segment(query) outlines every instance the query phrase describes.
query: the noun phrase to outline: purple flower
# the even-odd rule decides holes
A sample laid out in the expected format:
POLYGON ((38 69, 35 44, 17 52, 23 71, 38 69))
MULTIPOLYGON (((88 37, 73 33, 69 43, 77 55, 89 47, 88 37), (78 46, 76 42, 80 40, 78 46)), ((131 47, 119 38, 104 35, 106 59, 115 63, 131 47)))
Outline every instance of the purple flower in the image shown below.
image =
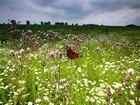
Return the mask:
POLYGON ((56 52, 52 51, 51 50, 50 55, 53 59, 54 58, 56 57, 56 52))

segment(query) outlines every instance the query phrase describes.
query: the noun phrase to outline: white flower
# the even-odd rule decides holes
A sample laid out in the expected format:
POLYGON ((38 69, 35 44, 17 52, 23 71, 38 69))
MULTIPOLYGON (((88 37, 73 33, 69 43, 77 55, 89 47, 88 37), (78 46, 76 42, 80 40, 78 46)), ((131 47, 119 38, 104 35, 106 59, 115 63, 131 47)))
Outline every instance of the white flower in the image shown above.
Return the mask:
POLYGON ((96 93, 98 96, 104 96, 104 92, 102 91, 100 91, 96 93))
POLYGON ((10 50, 9 53, 11 56, 14 56, 14 50, 10 50))
POLYGON ((133 100, 128 101, 132 104, 130 105, 136 105, 134 100, 133 100))
POLYGON ((112 85, 117 89, 119 88, 122 87, 122 84, 118 83, 115 83, 115 85, 112 85))
POLYGON ((13 77, 12 79, 11 77, 11 80, 15 80, 17 79, 13 77))
POLYGON ((17 89, 17 93, 21 93, 24 89, 25 88, 19 88, 21 89, 17 89))
POLYGON ((19 54, 19 52, 17 51, 13 54, 17 57, 19 54))
POLYGON ((0 104, 2 105, 4 103, 0 101, 0 104))
POLYGON ((9 60, 7 63, 8 66, 11 66, 12 64, 13 63, 9 60))
POLYGON ((26 81, 22 80, 19 80, 18 83, 21 84, 25 84, 26 81))
POLYGON ((37 98, 39 99, 35 99, 37 100, 34 102, 39 103, 41 102, 41 99, 37 98))
POLYGON ((33 105, 33 102, 28 102, 28 104, 26 105, 33 105))
POLYGON ((16 92, 14 92, 14 95, 17 96, 19 94, 16 92))
POLYGON ((134 73, 134 69, 130 68, 127 70, 128 75, 129 74, 133 74, 134 73))
POLYGON ((32 50, 28 47, 27 50, 28 51, 32 50))
POLYGON ((90 97, 88 96, 86 96, 85 100, 88 101, 90 100, 90 97))
POLYGON ((0 86, 0 89, 4 89, 4 86, 0 86))
POLYGON ((9 86, 8 85, 3 88, 6 89, 9 87, 9 86))
POLYGON ((29 56, 29 60, 33 59, 34 57, 34 55, 30 53, 29 56))
POLYGON ((22 49, 19 51, 20 55, 23 55, 25 51, 26 50, 22 49))
POLYGON ((49 70, 46 68, 44 68, 44 73, 48 72, 49 70))
POLYGON ((98 99, 96 102, 98 105, 101 104, 101 103, 98 99))
POLYGON ((3 79, 4 78, 0 78, 0 83, 3 79))
POLYGON ((95 102, 95 99, 91 98, 90 99, 91 102, 95 102))
POLYGON ((53 105, 55 104, 50 102, 49 105, 53 105))
POLYGON ((49 98, 46 96, 45 96, 42 98, 46 101, 49 101, 49 98))
POLYGON ((83 80, 85 84, 86 87, 88 87, 88 79, 84 78, 83 80))
POLYGON ((134 93, 131 89, 130 94, 133 95, 134 95, 134 93))
POLYGON ((78 66, 77 70, 80 74, 81 71, 81 68, 79 67, 78 66))

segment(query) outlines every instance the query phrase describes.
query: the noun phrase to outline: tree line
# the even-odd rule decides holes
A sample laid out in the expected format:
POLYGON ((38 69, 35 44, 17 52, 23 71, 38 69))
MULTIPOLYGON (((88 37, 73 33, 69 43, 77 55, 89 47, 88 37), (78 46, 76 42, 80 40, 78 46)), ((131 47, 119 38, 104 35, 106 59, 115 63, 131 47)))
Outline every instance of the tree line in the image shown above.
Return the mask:
MULTIPOLYGON (((8 24, 14 24, 12 25, 20 24, 20 21, 12 20, 9 19, 8 22, 8 24)), ((68 25, 68 23, 66 22, 55 22, 55 25, 68 25)), ((40 24, 43 25, 51 25, 51 22, 50 21, 46 22, 41 21, 40 24)), ((27 20, 26 23, 26 25, 30 25, 31 24, 29 20, 27 20)), ((34 23, 35 26, 37 23, 34 23)), ((75 24, 75 25, 79 25, 77 24, 75 24)), ((3 24, 5 24, 4 22, 3 24)), ((73 24, 73 25, 74 25, 74 24, 73 24)))

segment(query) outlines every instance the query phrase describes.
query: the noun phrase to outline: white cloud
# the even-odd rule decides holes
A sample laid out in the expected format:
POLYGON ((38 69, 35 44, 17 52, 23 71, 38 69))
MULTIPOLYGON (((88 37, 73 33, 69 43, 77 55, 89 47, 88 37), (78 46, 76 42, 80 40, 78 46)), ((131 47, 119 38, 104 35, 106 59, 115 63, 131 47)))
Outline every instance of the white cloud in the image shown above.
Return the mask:
POLYGON ((9 19, 13 19, 18 20, 25 23, 26 20, 30 20, 31 22, 35 22, 40 23, 40 21, 52 21, 50 22, 62 21, 70 23, 91 24, 120 25, 124 25, 132 23, 135 23, 140 25, 140 1, 134 0, 134 2, 131 0, 107 0, 109 1, 103 0, 54 0, 23 0, 16 0, 12 2, 8 0, 1 0, 0 7, 0 21, 5 22, 9 19))
POLYGON ((139 17, 140 17, 140 11, 139 9, 135 9, 125 8, 118 11, 112 12, 106 12, 99 14, 96 15, 95 13, 94 15, 92 14, 88 16, 81 21, 84 23, 88 23, 88 24, 92 23, 97 24, 95 23, 100 24, 115 25, 124 25, 133 23, 133 19, 134 20, 139 17))

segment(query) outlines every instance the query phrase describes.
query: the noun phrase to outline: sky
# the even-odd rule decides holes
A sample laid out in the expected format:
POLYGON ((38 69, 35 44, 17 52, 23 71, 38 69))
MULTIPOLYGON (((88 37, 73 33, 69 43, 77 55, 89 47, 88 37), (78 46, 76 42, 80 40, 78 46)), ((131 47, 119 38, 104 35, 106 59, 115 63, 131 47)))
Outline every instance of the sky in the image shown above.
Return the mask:
POLYGON ((7 23, 9 19, 13 19, 21 22, 22 23, 26 23, 27 19, 28 20, 32 23, 39 23, 42 21, 46 22, 49 21, 53 24, 56 22, 68 22, 68 24, 73 24, 77 23, 82 25, 83 24, 90 24, 109 25, 117 25, 121 26, 125 25, 132 24, 140 25, 140 0, 0 0, 0 23, 4 23, 3 22, 7 23))

